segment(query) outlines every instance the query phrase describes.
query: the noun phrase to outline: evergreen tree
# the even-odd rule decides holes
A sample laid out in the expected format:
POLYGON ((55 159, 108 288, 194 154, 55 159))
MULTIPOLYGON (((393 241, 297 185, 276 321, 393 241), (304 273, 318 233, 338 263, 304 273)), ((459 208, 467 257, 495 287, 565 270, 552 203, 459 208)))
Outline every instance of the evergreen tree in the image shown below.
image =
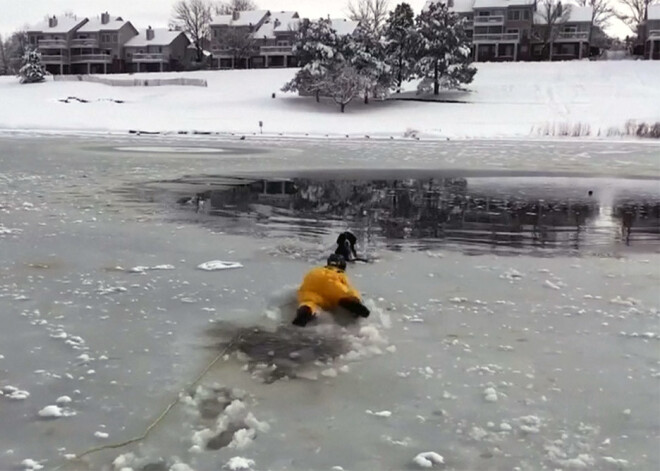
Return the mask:
POLYGON ((296 74, 294 78, 283 87, 282 91, 296 91, 306 94, 315 94, 317 103, 320 99, 320 95, 326 93, 332 81, 331 71, 338 69, 340 64, 346 61, 341 51, 344 47, 345 40, 342 40, 332 28, 330 19, 322 19, 313 22, 306 20, 300 26, 293 49, 301 68, 296 74))
POLYGON ((413 10, 408 3, 400 3, 390 15, 385 26, 384 33, 386 45, 386 52, 388 60, 392 67, 392 72, 396 80, 396 90, 398 94, 401 91, 402 83, 412 77, 414 68, 414 59, 413 55, 416 33, 413 10))
POLYGON ((46 71, 41 61, 41 54, 35 50, 28 50, 24 56, 23 60, 23 64, 19 71, 20 83, 35 83, 44 81, 46 71))
POLYGON ((369 97, 384 98, 388 95, 391 88, 393 80, 392 75, 392 68, 387 62, 385 44, 376 37, 366 28, 359 27, 354 35, 346 38, 346 54, 350 63, 354 68, 362 84, 362 91, 365 105, 369 103, 369 97))
POLYGON ((476 72, 475 68, 471 66, 470 42, 465 33, 462 20, 455 13, 449 12, 445 4, 433 2, 417 17, 416 22, 419 36, 417 41, 416 54, 417 61, 415 69, 418 76, 423 79, 418 87, 419 91, 429 91, 432 87, 434 95, 438 95, 441 86, 448 88, 456 88, 461 84, 471 83, 476 72))

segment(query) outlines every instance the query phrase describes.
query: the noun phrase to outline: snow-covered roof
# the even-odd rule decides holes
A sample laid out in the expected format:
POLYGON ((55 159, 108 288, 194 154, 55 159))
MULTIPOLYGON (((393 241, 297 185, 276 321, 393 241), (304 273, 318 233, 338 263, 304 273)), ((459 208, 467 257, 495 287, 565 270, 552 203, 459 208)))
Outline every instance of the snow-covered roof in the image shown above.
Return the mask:
POLYGON ((660 4, 658 5, 652 5, 648 7, 648 20, 660 20, 660 4))
POLYGON ((89 32, 108 31, 117 31, 123 27, 129 21, 125 21, 120 17, 110 17, 108 22, 104 24, 100 18, 91 19, 80 28, 77 32, 91 33, 89 32))
POLYGON ((54 17, 56 25, 49 26, 49 20, 48 18, 44 21, 34 26, 28 28, 27 32, 61 33, 68 33, 87 21, 87 18, 80 19, 68 17, 54 17))
POLYGON ((475 0, 473 8, 475 9, 498 8, 516 7, 527 6, 531 6, 535 4, 535 0, 475 0))
MULTIPOLYGON (((564 7, 569 9, 569 15, 565 23, 581 23, 585 22, 590 23, 592 20, 592 15, 593 9, 589 6, 584 7, 572 5, 568 5, 564 7)), ((540 25, 547 24, 547 18, 541 13, 537 11, 534 16, 534 23, 540 25)))
POLYGON ((276 12, 272 13, 253 35, 256 38, 275 38, 275 32, 285 32, 290 30, 297 31, 300 21, 296 12, 292 11, 283 11, 281 12, 276 12))
POLYGON ((338 35, 342 36, 345 35, 350 35, 354 33, 358 26, 359 22, 351 20, 343 19, 331 19, 331 25, 338 35))
POLYGON ((154 33, 153 39, 147 39, 146 29, 139 33, 139 35, 135 36, 125 43, 125 47, 129 47, 164 46, 168 46, 177 38, 181 35, 187 38, 185 34, 181 31, 172 31, 164 28, 160 29, 157 28, 152 30, 154 33))
MULTIPOLYGON (((473 11, 473 5, 475 0, 454 0, 453 5, 448 7, 449 12, 462 13, 469 13, 473 11)), ((427 11, 431 4, 439 3, 440 4, 449 4, 453 3, 449 0, 428 0, 424 6, 423 11, 427 11)))
POLYGON ((238 18, 234 20, 232 15, 217 15, 210 24, 213 26, 220 26, 224 25, 235 26, 251 26, 256 25, 262 21, 270 12, 267 10, 250 10, 248 11, 243 11, 237 12, 238 18))

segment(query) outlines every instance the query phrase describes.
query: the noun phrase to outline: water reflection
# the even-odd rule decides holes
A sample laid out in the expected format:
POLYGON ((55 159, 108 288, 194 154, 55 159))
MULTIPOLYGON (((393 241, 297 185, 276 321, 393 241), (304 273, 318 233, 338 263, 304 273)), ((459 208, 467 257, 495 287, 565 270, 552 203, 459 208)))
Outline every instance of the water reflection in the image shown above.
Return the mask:
POLYGON ((310 178, 248 179, 223 180, 223 184, 216 187, 210 182, 205 190, 179 199, 180 205, 234 222, 226 225, 225 229, 265 236, 288 234, 325 234, 347 224, 367 241, 380 241, 395 249, 405 245, 425 249, 441 242, 510 247, 565 248, 578 249, 584 246, 604 245, 614 243, 641 244, 658 243, 660 230, 660 193, 657 182, 617 181, 616 191, 605 181, 582 179, 563 179, 559 184, 551 178, 539 178, 537 182, 522 178, 509 178, 504 182, 494 177, 485 178, 335 179, 310 178))

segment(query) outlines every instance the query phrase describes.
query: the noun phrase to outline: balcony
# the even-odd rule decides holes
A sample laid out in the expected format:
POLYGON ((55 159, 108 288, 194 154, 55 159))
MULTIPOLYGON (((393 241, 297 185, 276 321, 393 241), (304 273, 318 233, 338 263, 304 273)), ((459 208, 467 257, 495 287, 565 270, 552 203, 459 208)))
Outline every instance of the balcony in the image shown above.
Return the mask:
POLYGON ((293 46, 261 46, 260 49, 260 55, 293 55, 293 46))
POLYGON ((41 60, 43 64, 68 64, 68 56, 59 54, 41 54, 41 60))
POLYGON ((78 55, 73 55, 71 58, 71 63, 106 63, 108 64, 112 63, 112 57, 107 54, 80 54, 78 55))
POLYGON ((560 32, 555 40, 557 42, 561 42, 566 41, 564 42, 579 41, 587 41, 589 38, 589 32, 560 32))
POLYGON ((38 41, 38 47, 42 49, 65 49, 69 47, 67 40, 61 39, 43 39, 38 41))
POLYGON ((73 39, 70 44, 70 48, 99 48, 99 43, 97 39, 93 38, 87 38, 83 39, 73 39))
POLYGON ((648 34, 648 39, 660 39, 660 30, 650 30, 648 34))
POLYGON ((474 16, 474 25, 500 25, 504 23, 504 16, 500 15, 494 15, 490 16, 474 16))
POLYGON ((474 34, 472 39, 474 43, 494 43, 507 42, 514 43, 519 42, 520 37, 520 33, 497 33, 493 34, 474 34))
POLYGON ((159 53, 134 53, 129 59, 130 62, 156 63, 168 62, 168 58, 165 54, 159 53))

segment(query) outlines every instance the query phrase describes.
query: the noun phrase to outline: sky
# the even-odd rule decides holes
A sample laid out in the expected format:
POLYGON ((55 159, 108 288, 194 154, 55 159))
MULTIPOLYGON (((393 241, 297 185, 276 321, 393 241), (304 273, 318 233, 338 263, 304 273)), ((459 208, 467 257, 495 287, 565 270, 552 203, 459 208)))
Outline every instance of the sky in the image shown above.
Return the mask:
MULTIPOLYGON (((72 12, 79 17, 95 17, 107 10, 113 15, 120 16, 130 21, 138 28, 167 26, 174 0, 0 0, 0 34, 6 35, 26 25, 39 23, 48 15, 72 12)), ((346 17, 348 0, 255 0, 259 8, 271 10, 295 10, 303 17, 314 18, 329 16, 334 17, 346 17)), ((630 33, 622 24, 614 24, 608 31, 612 34, 623 36, 630 33)), ((420 11, 426 0, 406 0, 416 12, 420 11)), ((394 6, 402 0, 390 0, 390 6, 394 6)))

